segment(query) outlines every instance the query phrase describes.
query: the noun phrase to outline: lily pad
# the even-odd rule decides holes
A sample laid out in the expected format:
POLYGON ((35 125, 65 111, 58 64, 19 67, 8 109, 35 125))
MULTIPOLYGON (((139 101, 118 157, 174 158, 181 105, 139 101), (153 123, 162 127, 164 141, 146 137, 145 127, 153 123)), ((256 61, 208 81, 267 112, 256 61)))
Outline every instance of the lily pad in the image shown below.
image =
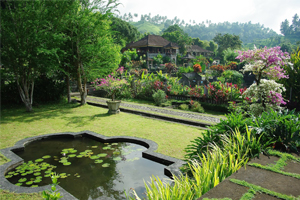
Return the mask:
POLYGON ((71 165, 71 162, 65 162, 62 164, 66 166, 71 165))
POLYGON ((5 178, 9 178, 13 177, 13 175, 6 175, 5 178))
POLYGON ((114 155, 118 155, 122 152, 118 151, 114 151, 113 153, 114 155))
POLYGON ((28 174, 26 173, 22 173, 21 176, 26 176, 28 174))
POLYGON ((72 150, 68 152, 72 153, 76 153, 78 151, 76 150, 72 150))
POLYGON ((24 183, 17 183, 14 185, 19 186, 20 186, 24 183))
POLYGON ((44 177, 50 177, 52 175, 50 174, 45 174, 44 177))
POLYGON ((42 174, 39 172, 34 173, 35 176, 38 176, 42 174))
POLYGON ((34 183, 38 183, 42 181, 41 179, 38 179, 34 180, 34 183))
POLYGON ((93 146, 90 148, 97 148, 99 146, 93 146))
POLYGON ((21 183, 26 181, 28 179, 24 178, 22 178, 18 180, 18 182, 22 182, 21 183))
POLYGON ((109 167, 111 165, 109 163, 105 163, 101 166, 104 167, 109 167))
POLYGON ((35 162, 41 162, 45 159, 40 158, 38 159, 36 159, 35 162))
POLYGON ((118 143, 113 143, 110 145, 114 146, 119 144, 118 143))
POLYGON ((51 174, 53 172, 50 170, 45 171, 46 174, 51 174))
POLYGON ((114 158, 113 159, 113 160, 118 161, 122 160, 122 158, 120 157, 116 157, 114 158))
POLYGON ((110 150, 112 148, 108 146, 107 147, 103 147, 103 150, 110 150))
POLYGON ((50 155, 46 155, 41 158, 45 159, 50 158, 52 157, 50 155))
POLYGON ((33 185, 30 187, 34 188, 39 186, 38 185, 33 185))
POLYGON ((77 155, 75 154, 70 154, 69 157, 75 157, 77 155))
POLYGON ((91 155, 90 159, 96 159, 100 158, 96 155, 92 156, 91 155))
POLYGON ((32 185, 33 183, 33 181, 30 181, 26 182, 26 185, 32 185))
POLYGON ((106 153, 102 153, 97 155, 99 157, 104 157, 108 155, 106 153))
POLYGON ((98 164, 103 162, 103 160, 95 160, 95 164, 96 162, 98 164))

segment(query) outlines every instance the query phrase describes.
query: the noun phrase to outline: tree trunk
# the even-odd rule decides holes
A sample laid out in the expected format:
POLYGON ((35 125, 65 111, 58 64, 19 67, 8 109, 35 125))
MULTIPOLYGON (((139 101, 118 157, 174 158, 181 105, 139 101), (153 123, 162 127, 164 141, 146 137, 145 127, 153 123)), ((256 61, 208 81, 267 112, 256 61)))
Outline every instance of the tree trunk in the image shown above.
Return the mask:
POLYGON ((66 75, 66 79, 67 89, 67 95, 68 103, 72 102, 71 101, 71 97, 70 86, 70 79, 69 75, 66 75))
POLYGON ((17 85, 21 99, 25 105, 27 113, 32 111, 33 95, 34 85, 34 81, 32 80, 27 84, 27 80, 22 80, 21 84, 20 85, 19 80, 17 80, 17 85), (31 91, 29 91, 30 89, 29 89, 31 85, 31 91))
POLYGON ((86 77, 83 77, 83 84, 82 82, 82 78, 81 71, 83 71, 83 67, 78 63, 77 68, 77 83, 80 94, 81 100, 81 105, 85 105, 86 103, 87 90, 87 86, 86 85, 87 81, 86 77))

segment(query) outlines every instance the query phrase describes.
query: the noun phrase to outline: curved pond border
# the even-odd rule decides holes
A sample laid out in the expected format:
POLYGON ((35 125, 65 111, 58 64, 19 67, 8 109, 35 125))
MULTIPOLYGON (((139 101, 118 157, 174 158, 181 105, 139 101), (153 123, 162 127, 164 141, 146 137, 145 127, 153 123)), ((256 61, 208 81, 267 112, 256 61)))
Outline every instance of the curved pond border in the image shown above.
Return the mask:
MULTIPOLYGON (((12 147, 1 149, 0 152, 7 158, 11 160, 11 161, 0 166, 0 188, 11 192, 20 193, 32 193, 41 192, 45 190, 51 190, 50 185, 42 186, 34 188, 17 186, 11 183, 5 178, 5 174, 16 167, 24 162, 22 158, 21 158, 13 152, 23 151, 26 145, 32 142, 49 138, 62 137, 83 137, 81 136, 89 137, 104 143, 123 142, 128 142, 138 144, 143 146, 148 149, 142 152, 142 157, 143 157, 167 166, 164 169, 164 174, 170 177, 173 175, 178 176, 181 174, 179 169, 185 162, 179 159, 174 158, 158 153, 154 152, 158 147, 157 143, 150 140, 135 137, 125 136, 119 136, 107 137, 97 133, 89 131, 84 131, 80 132, 67 132, 61 133, 49 134, 27 138, 19 141, 12 147)), ((57 188, 62 195, 64 200, 72 200, 76 199, 75 197, 62 188, 63 187, 58 186, 57 188)))

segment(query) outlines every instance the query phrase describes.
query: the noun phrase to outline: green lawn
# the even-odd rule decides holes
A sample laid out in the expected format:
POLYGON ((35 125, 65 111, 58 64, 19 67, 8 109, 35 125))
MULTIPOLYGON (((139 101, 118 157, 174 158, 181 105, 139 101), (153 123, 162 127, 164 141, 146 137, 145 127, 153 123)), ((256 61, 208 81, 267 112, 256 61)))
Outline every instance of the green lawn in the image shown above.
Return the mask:
MULTIPOLYGON (((168 122, 146 118, 137 115, 122 113, 115 115, 107 115, 107 109, 87 105, 83 106, 79 106, 79 104, 70 104, 62 103, 53 105, 42 105, 37 108, 34 108, 34 112, 30 113, 25 112, 25 107, 5 109, 1 109, 0 144, 0 149, 12 146, 18 141, 25 138, 45 134, 63 132, 76 132, 88 130, 107 136, 133 136, 148 139, 154 141, 158 144, 157 152, 170 156, 183 159, 184 155, 184 148, 195 138, 202 135, 203 130, 196 128, 168 122)), ((1 199, 19 199, 13 194, 6 191, 0 190, 1 199)), ((0 164, 7 162, 6 158, 0 155, 0 164)), ((34 197, 24 197, 27 195, 18 195, 27 199, 38 199, 34 197)))

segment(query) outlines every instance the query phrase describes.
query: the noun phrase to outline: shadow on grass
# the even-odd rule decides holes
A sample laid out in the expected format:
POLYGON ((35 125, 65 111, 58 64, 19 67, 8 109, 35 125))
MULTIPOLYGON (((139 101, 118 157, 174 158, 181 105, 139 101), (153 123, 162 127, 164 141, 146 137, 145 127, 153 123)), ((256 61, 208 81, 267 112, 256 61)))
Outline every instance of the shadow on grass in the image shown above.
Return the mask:
POLYGON ((108 117, 111 115, 107 113, 100 113, 102 114, 98 114, 89 116, 79 116, 67 117, 63 117, 61 118, 67 121, 68 121, 67 125, 76 125, 76 127, 82 127, 86 125, 88 123, 95 120, 102 120, 100 119, 104 117, 108 117))
POLYGON ((87 116, 77 116, 73 109, 75 109, 82 106, 81 105, 77 103, 59 103, 55 104, 52 104, 44 105, 37 107, 33 108, 33 112, 26 112, 25 107, 17 106, 13 108, 3 109, 1 111, 1 124, 6 124, 16 122, 26 123, 56 118, 59 118, 67 120, 71 124, 81 123, 85 122, 89 120, 93 120, 96 118, 106 117, 110 115, 106 113, 97 114, 92 116, 85 117, 87 116), (65 117, 65 116, 69 114, 71 115, 71 116, 65 117), (76 116, 72 116, 73 113, 76 116))

